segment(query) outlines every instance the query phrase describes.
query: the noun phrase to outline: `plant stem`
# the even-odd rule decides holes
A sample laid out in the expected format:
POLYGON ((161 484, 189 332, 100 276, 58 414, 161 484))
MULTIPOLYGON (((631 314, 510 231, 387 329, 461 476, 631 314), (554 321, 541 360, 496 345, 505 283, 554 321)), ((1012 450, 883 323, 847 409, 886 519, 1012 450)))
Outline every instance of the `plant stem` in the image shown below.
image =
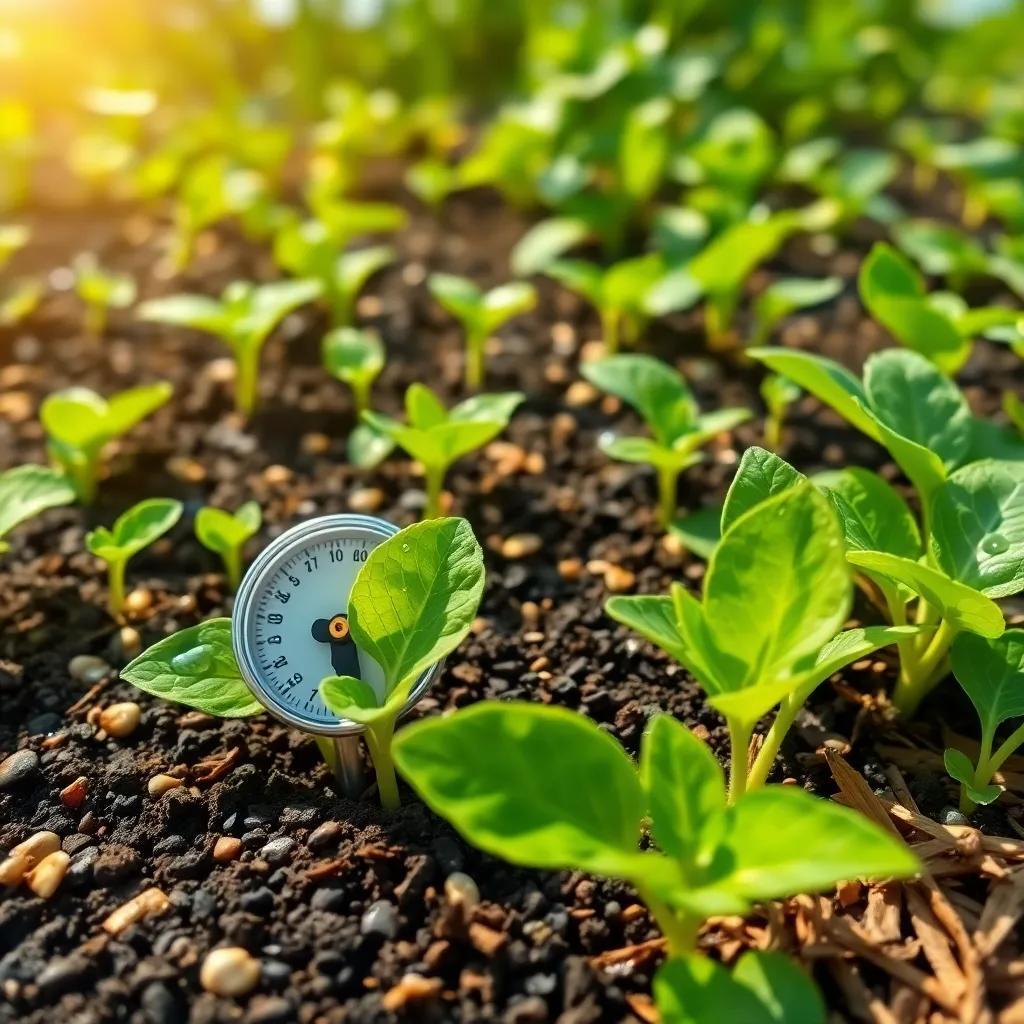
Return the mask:
POLYGON ((803 703, 802 694, 790 694, 781 704, 775 719, 764 738, 762 745, 747 776, 747 791, 764 786, 781 746, 803 703))
POLYGON ((669 956, 679 956, 688 954, 694 951, 700 924, 699 920, 679 914, 653 894, 650 888, 637 882, 633 883, 667 941, 669 956))
POLYGON ((482 387, 484 376, 484 366, 487 335, 478 331, 467 331, 466 340, 465 383, 468 390, 477 390, 482 387))
POLYGON ((778 451, 781 444, 782 428, 782 422, 781 417, 773 413, 769 413, 765 419, 764 434, 765 448, 774 452, 778 451))
POLYGON ((958 630, 947 621, 943 620, 923 651, 915 654, 908 660, 901 656, 901 669, 893 697, 896 708, 906 717, 911 717, 916 711, 920 703, 945 673, 945 659, 958 630))
POLYGON ((370 408, 370 393, 372 385, 372 381, 362 380, 356 380, 352 382, 355 417, 357 423, 361 421, 362 413, 370 408))
MULTIPOLYGON (((973 782, 976 787, 987 785, 994 769, 991 768, 992 748, 994 737, 992 729, 983 727, 973 782)), ((971 814, 976 808, 976 802, 969 797, 965 786, 961 783, 960 791, 959 808, 962 814, 971 814)))
POLYGON ((730 768, 728 798, 729 806, 734 804, 746 793, 747 783, 749 749, 753 728, 732 717, 727 719, 727 725, 730 737, 730 768))
POLYGON ((396 811, 400 806, 400 798, 394 764, 391 753, 391 744, 394 732, 395 718, 388 717, 377 721, 367 727, 364 734, 376 775, 378 792, 383 808, 388 811, 396 811))
POLYGON ((236 357, 236 375, 235 394, 237 410, 247 418, 251 415, 256 405, 257 391, 257 370, 258 354, 251 354, 239 351, 236 357))
POLYGON ((663 528, 668 529, 675 518, 677 507, 677 483, 680 469, 674 466, 662 466, 657 468, 659 496, 659 520, 663 528))
POLYGON ((435 466, 425 465, 424 469, 425 475, 426 504, 424 511, 424 520, 441 517, 441 499, 444 476, 444 468, 435 466))
POLYGON ((127 560, 119 558, 108 562, 108 609, 112 617, 118 618, 124 606, 125 600, 125 575, 127 560))
POLYGON ((99 338, 104 334, 106 326, 107 312, 105 307, 100 304, 87 304, 85 314, 85 323, 86 333, 93 338, 99 338))
POLYGON ((619 327, 620 315, 616 309, 602 310, 600 314, 602 337, 603 344, 606 355, 613 355, 619 352, 619 327))
POLYGON ((229 586, 232 591, 237 591, 240 582, 241 572, 241 548, 232 547, 223 552, 223 559, 229 586))

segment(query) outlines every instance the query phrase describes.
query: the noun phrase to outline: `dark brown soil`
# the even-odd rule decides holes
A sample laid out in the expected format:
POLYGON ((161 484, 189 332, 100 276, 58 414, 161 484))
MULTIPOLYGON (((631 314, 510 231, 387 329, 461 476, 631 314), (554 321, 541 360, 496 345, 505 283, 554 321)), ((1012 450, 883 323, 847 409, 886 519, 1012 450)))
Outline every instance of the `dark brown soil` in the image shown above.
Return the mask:
MULTIPOLYGON (((145 496, 176 496, 187 510, 175 532, 131 563, 130 582, 150 595, 130 621, 143 645, 231 608, 215 559, 192 536, 192 516, 205 501, 229 508, 254 497, 265 512, 258 546, 302 518, 359 506, 406 525, 421 507, 420 482, 400 453, 369 474, 345 466, 345 437, 353 423, 347 394, 318 365, 323 319, 314 309, 295 314, 265 347, 261 411, 247 427, 234 418, 217 340, 116 315, 106 339, 85 339, 75 296, 53 291, 30 323, 0 339, 0 467, 46 459, 36 410, 45 393, 75 383, 108 392, 155 378, 174 382, 174 399, 115 447, 96 508, 53 511, 18 530, 0 569, 0 758, 21 747, 39 753, 38 767, 0 794, 0 846, 8 848, 40 829, 56 830, 73 859, 68 878, 48 902, 21 888, 0 895, 0 1020, 41 1021, 380 1021, 394 1019, 382 999, 410 971, 441 982, 438 993, 408 1009, 423 1020, 583 1023, 632 1019, 627 996, 647 992, 656 961, 602 973, 587 958, 658 935, 626 886, 573 875, 518 870, 474 851, 411 796, 397 815, 384 815, 370 793, 357 803, 337 796, 313 743, 264 718, 223 723, 150 698, 118 680, 123 636, 104 611, 104 574, 83 548, 83 533, 145 496), (219 999, 199 987, 199 967, 207 950, 224 943, 244 946, 263 962, 263 981, 243 1000, 219 999), (153 884, 168 894, 170 909, 111 938, 99 926, 111 911, 153 884), (116 701, 138 701, 142 725, 126 740, 100 739, 88 713, 116 701), (445 902, 444 880, 457 870, 474 878, 483 900, 468 931, 445 902), (114 668, 95 691, 69 675, 69 661, 79 654, 98 654, 114 668), (150 777, 176 769, 188 783, 154 800, 146 790, 150 777), (244 851, 234 863, 215 863, 211 850, 219 836, 240 837, 244 851), (74 811, 61 804, 60 791, 83 776, 88 796, 74 811), (222 776, 208 782, 209 758, 222 776)), ((723 747, 721 723, 687 674, 604 616, 605 563, 635 574, 634 591, 659 592, 680 577, 699 587, 703 564, 665 541, 654 521, 653 481, 644 469, 610 462, 596 448, 602 430, 638 426, 632 415, 572 388, 581 345, 596 338, 596 320, 574 297, 540 281, 541 306, 505 329, 489 366, 488 389, 522 389, 529 397, 499 445, 457 464, 448 481, 456 512, 468 516, 487 551, 488 583, 478 626, 415 713, 424 715, 486 698, 535 700, 574 708, 598 721, 633 751, 650 714, 666 709, 723 747), (541 550, 518 561, 501 556, 502 540, 514 534, 538 534, 541 550), (578 577, 559 563, 580 561, 578 577)), ((384 411, 398 410, 406 384, 422 379, 458 398, 462 347, 453 325, 428 301, 424 272, 443 268, 493 283, 507 278, 506 255, 526 224, 487 194, 453 200, 439 224, 417 213, 399 239, 400 261, 376 279, 360 305, 361 319, 381 330, 390 358, 375 399, 384 411)), ((234 276, 271 276, 267 257, 228 228, 206 238, 184 281, 158 279, 158 243, 165 227, 134 210, 74 221, 66 212, 37 215, 33 243, 14 270, 50 270, 86 247, 138 277, 145 296, 189 288, 215 293, 234 276)), ((852 689, 874 694, 886 686, 884 654, 844 674, 845 688, 821 687, 776 773, 825 793, 835 789, 817 748, 826 739, 857 737, 851 758, 874 784, 885 783, 874 745, 887 726, 851 698, 852 689)), ((858 236, 825 261, 799 240, 751 283, 756 289, 778 272, 840 272, 849 285, 833 304, 788 322, 785 343, 822 349, 854 367, 885 339, 860 311, 853 275, 867 238, 858 236)), ((704 353, 700 317, 694 312, 655 325, 645 345, 686 371, 706 407, 745 403, 759 410, 757 368, 704 353)), ((794 409, 785 454, 804 471, 847 463, 881 467, 883 453, 807 398, 794 409)), ((691 509, 721 498, 742 449, 761 440, 759 417, 712 447, 706 462, 686 474, 680 498, 691 509)), ((964 379, 978 411, 994 410, 1001 387, 1022 383, 1019 359, 981 345, 964 379)), ((928 774, 912 781, 923 809, 936 815, 954 797, 948 780, 928 774)), ((972 733, 973 721, 949 684, 941 693, 956 732, 972 733)), ((827 990, 841 1020, 843 997, 827 990)))

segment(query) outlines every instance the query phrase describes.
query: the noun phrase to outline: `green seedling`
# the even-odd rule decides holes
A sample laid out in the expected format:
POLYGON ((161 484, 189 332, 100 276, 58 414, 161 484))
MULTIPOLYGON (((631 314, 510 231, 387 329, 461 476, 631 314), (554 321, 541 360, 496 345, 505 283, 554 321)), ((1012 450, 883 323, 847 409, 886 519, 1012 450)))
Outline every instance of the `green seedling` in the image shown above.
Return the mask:
POLYGON ((233 352, 236 362, 235 398, 237 411, 248 418, 257 404, 259 360, 263 345, 280 322, 291 312, 320 295, 320 285, 314 281, 281 281, 260 285, 237 281, 228 285, 219 300, 203 295, 183 294, 152 300, 143 304, 139 312, 144 319, 201 330, 219 337, 233 352))
POLYGON ((125 571, 130 558, 151 544, 175 525, 180 518, 183 510, 181 502, 171 499, 148 499, 137 504, 117 518, 112 529, 101 527, 89 532, 85 539, 87 549, 107 564, 108 574, 108 608, 112 617, 118 618, 124 606, 125 596, 125 571))
POLYGON ((25 278, 13 282, 10 286, 4 288, 0 300, 0 326, 9 327, 16 326, 28 318, 39 306, 45 291, 43 281, 33 278, 25 278))
POLYGON ((395 260, 395 252, 390 246, 376 245, 344 252, 322 221, 310 220, 286 225, 276 234, 274 245, 274 255, 278 265, 297 277, 317 282, 330 307, 333 323, 337 326, 353 325, 357 298, 373 275, 395 260))
POLYGON ((802 392, 794 383, 787 378, 778 374, 770 374, 765 376, 760 386, 760 393, 766 407, 766 413, 764 431, 765 447, 776 452, 781 446, 784 421, 790 406, 799 399, 802 392))
POLYGON ((313 189, 308 196, 315 218, 305 223, 320 223, 338 252, 345 250, 354 239, 371 234, 390 234, 398 231, 406 225, 407 217, 403 209, 393 203, 358 201, 340 198, 329 192, 320 193, 313 189))
POLYGON ((705 577, 703 599, 697 600, 678 582, 669 595, 614 597, 605 604, 608 615, 649 639, 685 667, 706 690, 710 703, 726 718, 731 744, 730 800, 764 784, 787 732, 810 694, 832 674, 881 647, 914 638, 919 629, 875 627, 840 632, 852 605, 851 571, 846 561, 841 524, 828 499, 809 483, 791 479, 795 471, 763 449, 750 450, 763 456, 755 466, 750 455, 731 486, 722 515, 722 537, 712 554, 705 577), (774 707, 779 709, 752 765, 747 762, 753 729, 774 707))
POLYGON ((466 342, 465 379, 467 388, 474 390, 483 385, 487 340, 507 321, 532 309, 536 303, 536 293, 532 285, 524 282, 512 282, 484 292, 473 281, 451 274, 434 273, 428 279, 428 287, 435 300, 462 325, 466 342))
POLYGON ((1024 717, 1024 629, 1007 629, 999 638, 987 639, 969 634, 960 635, 951 647, 951 661, 953 673, 975 707, 981 726, 981 740, 975 765, 960 749, 950 748, 944 752, 944 764, 950 776, 960 783, 960 811, 970 814, 977 805, 993 803, 1004 789, 992 781, 1008 758, 1024 744, 1024 725, 1019 725, 995 748, 996 734, 1000 727, 1009 720, 1024 717))
POLYGON ((0 473, 0 554, 8 551, 10 545, 3 539, 14 527, 47 509, 72 503, 76 497, 75 491, 65 476, 48 467, 29 465, 23 465, 0 473))
POLYGON ((590 231, 586 223, 579 218, 565 217, 552 217, 538 222, 525 232, 513 248, 509 257, 512 270, 516 276, 523 277, 546 272, 550 265, 589 237, 590 231))
POLYGON ((477 395, 447 410, 433 391, 419 383, 409 386, 405 396, 406 424, 373 412, 363 412, 363 420, 379 435, 389 439, 423 466, 426 484, 426 504, 423 517, 428 519, 440 516, 442 488, 447 470, 454 461, 494 439, 507 425, 513 413, 525 397, 517 392, 477 395))
POLYGON ((814 278, 794 278, 778 279, 759 294, 754 304, 755 327, 751 339, 751 345, 758 346, 765 344, 781 321, 796 311, 823 304, 830 301, 842 291, 843 281, 838 277, 814 278))
POLYGON ((822 998, 810 977, 782 953, 767 951, 749 951, 741 955, 731 971, 707 957, 695 954, 670 958, 657 972, 652 985, 661 1024, 770 1024, 825 1024, 826 1012, 822 998))
POLYGON ((370 408, 370 393, 373 384, 385 366, 385 350, 377 332, 342 326, 331 331, 324 337, 322 345, 322 361, 327 372, 350 387, 352 391, 357 419, 370 408))
POLYGON ((821 195, 825 201, 834 204, 836 211, 834 226, 839 231, 846 229, 862 215, 881 223, 890 223, 900 216, 899 206, 882 193, 898 172, 899 163, 894 153, 881 150, 865 148, 861 149, 844 149, 835 163, 830 163, 813 174, 807 184, 821 195))
POLYGON ((994 328, 1015 326, 1021 319, 1020 311, 999 307, 969 309, 959 296, 951 293, 927 293, 922 279, 910 262, 886 243, 876 243, 862 265, 859 274, 859 288, 862 300, 872 316, 888 330, 900 343, 930 359, 944 372, 951 375, 957 372, 970 356, 974 336, 994 328))
POLYGON ((400 805, 392 751, 395 725, 405 709, 412 688, 421 675, 458 646, 472 626, 483 591, 485 574, 482 552, 467 521, 456 517, 429 521, 406 528, 374 549, 360 570, 349 594, 348 623, 358 651, 374 659, 384 672, 384 693, 378 694, 367 682, 348 676, 331 676, 322 681, 319 692, 326 706, 338 716, 362 723, 377 778, 379 796, 385 809, 394 810, 400 805))
MULTIPOLYGON (((994 600, 1019 593, 1024 587, 1024 522, 1016 511, 1024 497, 1024 468, 1019 463, 983 460, 957 470, 931 495, 924 527, 920 527, 905 502, 890 485, 868 470, 852 468, 817 475, 813 482, 825 491, 836 510, 844 538, 847 558, 872 598, 893 625, 915 624, 922 627, 917 636, 904 636, 898 644, 900 668, 893 703, 906 715, 914 714, 920 702, 948 672, 948 652, 955 638, 965 632, 992 639, 1001 635, 1005 627, 1001 610, 994 600)), ((737 508, 746 508, 770 494, 803 485, 805 478, 777 456, 753 448, 746 453, 723 510, 723 531, 737 508)))
POLYGON ((105 332, 109 311, 113 309, 125 309, 136 301, 136 283, 130 275, 111 272, 102 268, 92 253, 79 254, 72 264, 75 291, 86 306, 85 330, 93 337, 99 337, 105 332))
POLYGON ((14 224, 2 224, 0 228, 0 270, 4 269, 15 254, 26 245, 30 237, 30 231, 26 226, 14 224))
POLYGON ((660 523, 667 528, 676 517, 678 477, 682 471, 701 460, 699 449, 714 437, 729 430, 750 417, 749 410, 736 408, 701 415, 691 390, 681 374, 665 363, 647 355, 618 355, 583 364, 581 372, 595 386, 624 400, 642 416, 651 433, 651 437, 617 436, 601 440, 602 450, 611 457, 622 461, 652 465, 657 472, 659 499, 658 503, 660 523))
POLYGON ((967 286, 977 279, 989 276, 991 272, 991 257, 982 245, 972 236, 952 225, 930 220, 907 220, 895 225, 892 230, 894 240, 899 249, 916 262, 922 271, 930 276, 945 278, 953 292, 962 293, 967 286))
POLYGON ((194 527, 197 539, 208 549, 221 556, 231 590, 237 590, 241 577, 242 557, 245 544, 259 530, 262 520, 260 507, 255 501, 245 502, 234 514, 211 506, 201 507, 195 517, 194 527))
POLYGON ((74 387, 53 393, 42 402, 40 417, 47 435, 49 456, 66 475, 74 488, 80 501, 88 504, 94 499, 102 467, 102 458, 105 447, 169 401, 173 388, 168 382, 161 382, 126 390, 106 399, 88 388, 74 387))
POLYGON ((413 723, 397 736, 393 752, 400 772, 431 808, 450 822, 469 841, 486 852, 522 866, 558 871, 569 870, 628 880, 646 902, 668 942, 670 957, 693 955, 699 926, 710 915, 747 913, 754 903, 827 888, 842 878, 907 876, 919 869, 915 858, 900 840, 849 809, 814 797, 797 787, 771 786, 727 801, 724 774, 708 747, 679 722, 660 713, 649 725, 642 742, 639 768, 608 733, 575 711, 520 702, 482 702, 449 716, 413 723), (658 849, 640 849, 640 840, 648 820, 658 849))
POLYGON ((462 187, 458 168, 436 157, 427 157, 411 165, 405 176, 406 187, 422 202, 431 208, 436 214, 441 210, 447 197, 462 187))

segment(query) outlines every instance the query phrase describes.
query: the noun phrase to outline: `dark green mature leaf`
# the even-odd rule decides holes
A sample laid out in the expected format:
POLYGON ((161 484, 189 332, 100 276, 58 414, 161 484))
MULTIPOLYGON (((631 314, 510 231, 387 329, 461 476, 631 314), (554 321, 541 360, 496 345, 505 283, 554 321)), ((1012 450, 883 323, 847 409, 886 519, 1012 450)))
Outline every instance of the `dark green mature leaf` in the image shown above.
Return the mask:
POLYGON ((49 508, 69 504, 75 500, 75 492, 64 476, 54 470, 43 466, 25 465, 10 469, 0 475, 0 553, 9 547, 2 539, 15 526, 49 508))
POLYGON ((951 664, 955 676, 977 711, 984 733, 991 736, 1002 722, 1024 716, 1024 628, 1007 629, 999 638, 987 639, 967 633, 958 636, 951 647, 951 664))
POLYGON ((1024 468, 1019 464, 987 460, 968 465, 954 473, 943 487, 936 490, 931 507, 931 551, 939 567, 951 577, 993 598, 1010 596, 1024 590, 1024 468))
POLYGON ((484 587, 483 553, 466 519, 446 518, 419 523, 406 528, 376 547, 363 565, 349 595, 349 622, 356 645, 381 665, 387 682, 388 696, 404 702, 404 691, 422 672, 456 648, 472 626, 484 587))
POLYGON ((230 618, 217 618, 178 632, 150 647, 121 671, 121 677, 138 688, 159 697, 185 704, 206 713, 223 717, 242 717, 260 713, 264 708, 252 695, 242 676, 233 653, 230 618))
POLYGON ((766 499, 790 489, 808 479, 779 456, 755 445, 745 451, 726 496, 721 519, 721 530, 724 534, 740 516, 766 499))
POLYGON ((430 807, 447 818, 471 844, 519 865, 551 869, 575 868, 619 877, 632 875, 641 857, 637 848, 646 801, 633 763, 613 738, 575 711, 518 702, 484 703, 467 708, 450 717, 425 719, 403 729, 395 739, 394 756, 399 769, 430 807))

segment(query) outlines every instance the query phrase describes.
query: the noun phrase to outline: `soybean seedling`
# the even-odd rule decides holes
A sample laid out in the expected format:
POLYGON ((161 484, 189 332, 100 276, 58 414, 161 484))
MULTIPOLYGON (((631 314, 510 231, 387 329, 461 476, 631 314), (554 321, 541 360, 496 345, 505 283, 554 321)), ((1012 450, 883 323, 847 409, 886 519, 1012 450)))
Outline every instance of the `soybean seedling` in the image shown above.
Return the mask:
POLYGON ((778 374, 769 374, 763 380, 760 386, 760 393, 766 407, 766 413, 764 431, 765 447, 771 450, 776 450, 781 446, 784 421, 789 408, 800 396, 802 392, 791 380, 778 374))
POLYGON ((283 281, 260 285, 237 281, 227 286, 219 300, 201 295, 183 294, 152 300, 141 305, 140 315, 145 319, 192 328, 213 334, 221 339, 233 352, 236 362, 235 398, 237 410, 248 418, 257 404, 259 360, 263 345, 276 327, 291 312, 316 298, 321 290, 315 281, 283 281))
POLYGON ((52 393, 42 403, 40 417, 47 435, 49 456, 65 474, 82 502, 89 503, 94 498, 102 466, 102 455, 107 444, 121 436, 168 401, 173 389, 168 382, 160 382, 123 391, 105 399, 88 388, 75 387, 52 393))
POLYGON ((390 439, 423 466, 426 483, 426 502, 424 518, 435 518, 441 515, 441 497, 445 474, 454 461, 494 439, 507 425, 513 413, 525 397, 518 392, 477 395, 447 410, 433 391, 421 384, 415 383, 406 390, 405 401, 407 424, 373 412, 363 412, 363 420, 379 434, 390 439))
POLYGON ((357 418, 370 407, 370 393, 373 384, 385 366, 385 351, 377 332, 342 326, 331 331, 324 337, 322 345, 322 361, 327 372, 350 387, 352 391, 357 418))
POLYGON ((107 564, 108 574, 108 609, 113 617, 118 617, 123 609, 125 597, 125 572, 129 559, 151 544, 175 525, 180 518, 183 508, 181 502, 171 499, 147 499, 132 507, 116 519, 112 529, 101 527, 89 532, 85 539, 87 549, 107 564))
POLYGON ((699 927, 709 915, 747 913, 755 902, 829 888, 840 878, 907 876, 919 869, 916 860, 902 841, 855 812, 790 786, 770 786, 727 801, 724 774, 708 747, 680 723, 663 713, 654 717, 643 736, 639 769, 615 739, 576 711, 521 702, 482 702, 448 716, 413 723, 395 738, 394 757, 400 771, 427 804, 477 847, 518 865, 549 870, 572 870, 628 880, 647 904, 667 940, 670 957, 694 955, 699 927), (647 820, 658 849, 639 849, 647 820))
POLYGON ((48 467, 28 465, 11 468, 0 475, 0 555, 8 550, 10 545, 3 539, 14 527, 47 509, 72 503, 77 495, 65 476, 48 467))
POLYGON ((106 328, 109 309, 125 309, 134 303, 136 296, 135 280, 129 275, 116 273, 103 269, 93 254, 84 252, 75 259, 72 266, 75 291, 86 306, 85 322, 86 330, 92 337, 102 336, 106 328))
POLYGON ((259 530, 262 520, 260 507, 255 501, 245 502, 233 513, 206 505, 197 512, 194 524, 196 537, 205 547, 221 556, 231 591, 237 590, 241 577, 242 556, 245 543, 259 530))
POLYGON ((946 770, 960 785, 960 810, 969 814, 979 804, 988 804, 998 799, 1004 788, 992 781, 1008 758, 1024 743, 1024 725, 1019 725, 996 747, 996 734, 1000 726, 1012 719, 1024 717, 1024 629, 1007 629, 999 638, 987 639, 969 634, 960 635, 952 645, 951 658, 953 673, 975 707, 981 726, 981 739, 976 764, 972 764, 968 756, 959 749, 948 748, 943 756, 946 770))
POLYGON ((484 558, 469 523, 456 517, 415 524, 379 545, 371 553, 354 581, 348 603, 348 626, 358 651, 374 659, 384 672, 385 686, 380 695, 365 681, 347 675, 324 678, 319 691, 326 706, 337 715, 362 723, 376 774, 380 798, 385 809, 392 810, 400 805, 392 752, 395 724, 404 710, 412 688, 423 672, 457 647, 470 630, 484 589, 484 558))
POLYGON ((756 346, 765 344, 779 323, 788 316, 799 310, 824 304, 839 294, 844 284, 839 277, 813 278, 800 278, 794 277, 775 280, 759 294, 754 304, 755 327, 751 339, 751 344, 756 346))
POLYGON ((651 433, 651 437, 619 436, 601 440, 602 450, 612 458, 628 462, 649 464, 655 467, 658 481, 660 523, 667 528, 677 516, 677 478, 682 471, 700 460, 699 448, 713 438, 751 417, 748 409, 734 408, 701 415, 689 386, 680 374, 666 363, 646 355, 617 355, 583 364, 581 373, 595 386, 626 401, 642 416, 651 433))
POLYGON ((485 352, 487 340, 507 321, 533 308, 536 303, 536 293, 532 285, 524 282, 511 282, 485 292, 469 279, 450 274, 434 273, 428 279, 428 287, 435 300, 462 324, 466 342, 465 379, 467 388, 476 389, 482 386, 484 377, 485 352))
POLYGON ((705 577, 703 595, 699 601, 680 584, 673 584, 670 595, 614 597, 605 604, 608 615, 649 639, 690 671, 707 692, 709 701, 725 718, 731 743, 730 802, 764 784, 782 742, 804 702, 821 683, 844 666, 885 645, 912 639, 920 631, 912 627, 872 627, 839 632, 852 606, 851 572, 845 557, 842 528, 829 500, 808 482, 775 479, 773 467, 782 461, 766 453, 766 472, 738 474, 726 500, 722 518, 722 538, 712 554, 705 577), (776 706, 777 714, 752 765, 748 765, 748 751, 755 725, 776 706))

